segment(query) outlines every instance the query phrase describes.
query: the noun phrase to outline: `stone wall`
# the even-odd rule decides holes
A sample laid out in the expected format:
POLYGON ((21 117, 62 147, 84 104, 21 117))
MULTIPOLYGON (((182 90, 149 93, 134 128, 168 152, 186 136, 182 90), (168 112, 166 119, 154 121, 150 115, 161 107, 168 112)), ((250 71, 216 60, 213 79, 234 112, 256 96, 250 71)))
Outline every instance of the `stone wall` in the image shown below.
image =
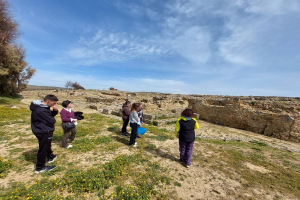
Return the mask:
MULTIPOLYGON (((129 92, 114 90, 91 90, 54 92, 53 90, 42 90, 38 91, 25 91, 21 94, 26 98, 40 99, 46 95, 51 93, 57 95, 60 100, 58 103, 61 104, 62 101, 67 99, 72 101, 75 109, 80 110, 86 108, 94 109, 101 113, 113 113, 118 114, 124 102, 128 100, 132 102, 143 102, 144 112, 149 114, 155 116, 174 114, 178 115, 187 107, 192 108, 197 118, 222 125, 254 132, 268 136, 295 142, 300 142, 300 98, 265 96, 227 96, 205 95, 187 95, 144 92, 129 92)), ((146 119, 151 123, 154 119, 146 119)))
POLYGON ((278 98, 272 97, 273 98, 260 97, 260 99, 244 98, 233 97, 229 98, 203 97, 198 97, 196 98, 192 98, 188 100, 189 104, 189 108, 193 109, 194 112, 199 114, 199 118, 203 120, 222 125, 250 131, 284 140, 296 142, 300 143, 300 119, 299 115, 300 111, 300 102, 296 99, 285 98, 278 100, 278 98))

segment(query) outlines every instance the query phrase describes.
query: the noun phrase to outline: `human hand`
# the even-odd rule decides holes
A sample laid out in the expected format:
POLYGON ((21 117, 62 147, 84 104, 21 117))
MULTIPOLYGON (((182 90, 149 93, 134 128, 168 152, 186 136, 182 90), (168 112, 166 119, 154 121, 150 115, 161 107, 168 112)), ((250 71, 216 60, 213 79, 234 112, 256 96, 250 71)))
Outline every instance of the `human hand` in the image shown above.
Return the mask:
POLYGON ((59 109, 55 106, 52 106, 53 110, 56 111, 59 109))

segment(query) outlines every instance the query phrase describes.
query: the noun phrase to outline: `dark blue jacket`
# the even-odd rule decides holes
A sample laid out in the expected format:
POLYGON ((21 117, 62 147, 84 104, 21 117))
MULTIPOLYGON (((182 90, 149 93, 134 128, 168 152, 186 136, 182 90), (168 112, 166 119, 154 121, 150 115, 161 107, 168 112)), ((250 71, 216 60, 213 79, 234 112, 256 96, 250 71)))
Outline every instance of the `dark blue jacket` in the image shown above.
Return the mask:
POLYGON ((43 105, 41 100, 36 100, 38 101, 33 101, 30 106, 30 110, 32 111, 31 116, 31 126, 32 132, 36 135, 46 134, 49 133, 53 133, 55 129, 55 125, 56 121, 54 117, 54 116, 58 114, 58 111, 51 111, 49 106, 43 105))

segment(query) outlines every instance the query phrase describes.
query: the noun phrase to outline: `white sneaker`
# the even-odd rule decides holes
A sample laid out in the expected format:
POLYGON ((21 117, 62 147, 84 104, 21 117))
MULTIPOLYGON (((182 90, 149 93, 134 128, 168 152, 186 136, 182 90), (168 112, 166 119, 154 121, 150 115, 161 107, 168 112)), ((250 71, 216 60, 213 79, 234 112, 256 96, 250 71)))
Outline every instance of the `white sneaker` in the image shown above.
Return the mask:
POLYGON ((67 145, 69 146, 65 148, 70 148, 74 146, 72 145, 67 145))
POLYGON ((137 147, 138 146, 137 143, 136 141, 133 147, 137 147))

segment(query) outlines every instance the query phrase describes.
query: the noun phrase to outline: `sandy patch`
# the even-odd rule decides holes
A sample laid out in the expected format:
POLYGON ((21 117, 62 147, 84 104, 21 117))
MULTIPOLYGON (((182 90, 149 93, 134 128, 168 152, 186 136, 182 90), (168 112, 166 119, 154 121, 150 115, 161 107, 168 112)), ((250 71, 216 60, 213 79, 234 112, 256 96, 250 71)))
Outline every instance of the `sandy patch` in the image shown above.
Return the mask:
POLYGON ((271 171, 261 166, 258 166, 251 163, 246 162, 246 163, 243 164, 248 167, 250 169, 254 171, 257 171, 261 173, 268 173, 271 171))

